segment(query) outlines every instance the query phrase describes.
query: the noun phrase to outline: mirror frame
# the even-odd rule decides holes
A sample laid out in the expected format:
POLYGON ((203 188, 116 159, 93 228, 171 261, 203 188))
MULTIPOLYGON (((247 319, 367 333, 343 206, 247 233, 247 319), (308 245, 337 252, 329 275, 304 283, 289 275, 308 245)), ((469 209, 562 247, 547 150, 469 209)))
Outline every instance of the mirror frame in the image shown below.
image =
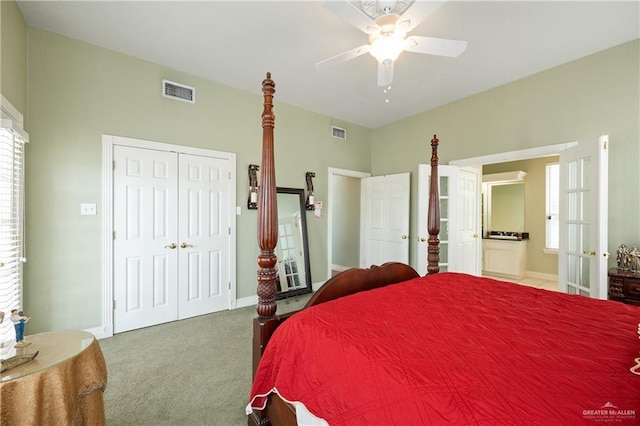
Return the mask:
POLYGON ((308 236, 306 216, 306 211, 304 189, 300 188, 278 187, 276 189, 276 194, 287 194, 298 195, 299 199, 300 222, 302 233, 302 240, 304 260, 305 282, 306 286, 302 288, 297 289, 284 292, 280 291, 276 293, 276 300, 279 300, 312 292, 312 283, 310 265, 308 240, 308 236))

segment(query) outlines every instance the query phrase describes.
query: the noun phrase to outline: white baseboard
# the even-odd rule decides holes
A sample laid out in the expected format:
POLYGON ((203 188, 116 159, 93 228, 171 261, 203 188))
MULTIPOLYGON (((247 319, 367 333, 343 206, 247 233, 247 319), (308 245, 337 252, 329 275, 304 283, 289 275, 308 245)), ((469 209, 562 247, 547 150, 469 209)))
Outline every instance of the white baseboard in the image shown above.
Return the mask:
POLYGON ((558 281, 558 275, 531 271, 526 271, 526 277, 541 279, 549 281, 558 281))
POLYGON ((338 271, 340 272, 344 271, 348 269, 350 269, 353 267, 350 267, 342 265, 332 264, 332 270, 338 271))
POLYGON ((320 282, 313 282, 312 285, 312 291, 315 292, 326 282, 324 281, 320 282))
POLYGON ((114 336, 112 330, 108 327, 95 327, 93 328, 83 330, 90 333, 92 333, 98 340, 114 336))
POLYGON ((256 306, 258 302, 258 298, 257 295, 253 295, 255 296, 251 296, 242 298, 236 300, 236 309, 238 308, 242 308, 252 306, 256 306))

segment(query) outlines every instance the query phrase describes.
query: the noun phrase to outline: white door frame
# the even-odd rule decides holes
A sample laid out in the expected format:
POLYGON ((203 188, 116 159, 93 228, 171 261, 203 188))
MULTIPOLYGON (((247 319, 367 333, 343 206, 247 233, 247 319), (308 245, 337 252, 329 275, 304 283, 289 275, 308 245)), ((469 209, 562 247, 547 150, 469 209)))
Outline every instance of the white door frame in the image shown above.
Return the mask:
POLYGON ((230 198, 229 202, 230 216, 230 267, 229 276, 230 280, 229 303, 229 309, 236 309, 236 195, 236 154, 192 147, 103 134, 102 139, 102 240, 103 247, 102 254, 102 323, 100 327, 90 330, 97 338, 111 337, 113 333, 113 197, 113 145, 121 145, 140 148, 207 156, 230 160, 230 198))
MULTIPOLYGON (((331 278, 332 272, 332 249, 333 219, 333 187, 335 183, 334 176, 340 176, 351 177, 360 179, 371 176, 371 173, 328 167, 328 188, 327 197, 329 201, 327 208, 327 279, 331 278)), ((314 285, 314 292, 316 289, 314 285)))
MULTIPOLYGON (((486 164, 491 164, 514 161, 524 160, 543 157, 559 155, 563 151, 577 145, 577 140, 559 144, 549 145, 521 150, 493 154, 465 159, 450 161, 449 164, 460 167, 480 167, 486 164)), ((481 209, 481 201, 482 197, 479 196, 477 210, 480 215, 481 209)), ((480 271, 482 267, 482 255, 478 259, 480 271)))

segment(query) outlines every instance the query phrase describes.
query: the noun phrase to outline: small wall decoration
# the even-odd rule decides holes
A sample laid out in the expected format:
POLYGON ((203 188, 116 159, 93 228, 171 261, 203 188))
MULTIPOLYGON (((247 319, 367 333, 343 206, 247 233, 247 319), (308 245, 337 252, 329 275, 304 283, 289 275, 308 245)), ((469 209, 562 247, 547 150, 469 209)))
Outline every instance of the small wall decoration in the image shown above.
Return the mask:
POLYGON ((312 178, 317 175, 313 172, 306 172, 306 177, 307 193, 305 205, 306 210, 315 210, 315 199, 313 185, 312 178))
POLYGON ((250 164, 248 168, 249 180, 249 192, 247 204, 247 209, 257 209, 258 192, 257 171, 259 170, 259 166, 254 164, 250 164))

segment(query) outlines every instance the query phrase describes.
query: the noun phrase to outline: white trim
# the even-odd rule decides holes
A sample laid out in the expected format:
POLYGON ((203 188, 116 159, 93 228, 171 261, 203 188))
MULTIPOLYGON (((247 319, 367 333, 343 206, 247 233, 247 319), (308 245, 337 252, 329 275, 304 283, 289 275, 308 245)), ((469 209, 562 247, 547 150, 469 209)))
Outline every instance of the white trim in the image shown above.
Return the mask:
POLYGON ((29 136, 23 127, 23 115, 0 93, 0 114, 1 126, 10 129, 18 134, 25 142, 29 142, 29 136))
POLYGON ((541 279, 547 281, 558 281, 558 275, 531 271, 526 271, 525 276, 527 278, 532 278, 541 279))
MULTIPOLYGON (((450 161, 449 164, 460 167, 470 166, 473 167, 480 167, 486 164, 494 164, 503 162, 523 160, 558 155, 567 149, 574 147, 578 145, 578 141, 571 141, 565 143, 550 145, 527 149, 493 154, 465 159, 450 161)), ((481 212, 483 210, 478 205, 478 211, 481 212)), ((482 257, 480 257, 479 262, 482 262, 482 257)))
POLYGON ((102 326, 88 331, 102 338, 113 336, 113 204, 113 145, 121 145, 131 147, 189 154, 229 160, 230 178, 229 205, 230 225, 231 229, 230 236, 229 272, 230 286, 228 306, 230 310, 238 307, 236 273, 236 237, 236 154, 187 146, 156 142, 111 135, 102 134, 102 191, 103 195, 102 232, 103 247, 102 260, 102 326))
POLYGON ((255 295, 254 296, 250 296, 242 298, 236 300, 236 304, 235 309, 243 308, 251 306, 257 306, 258 302, 258 297, 259 296, 255 295))
POLYGON ((561 152, 578 144, 577 140, 570 142, 533 148, 494 154, 458 160, 450 161, 449 164, 461 167, 468 166, 475 166, 487 164, 493 164, 497 163, 522 160, 557 155, 561 152))
POLYGON ((9 119, 16 121, 18 125, 22 128, 24 121, 23 115, 0 93, 0 109, 3 113, 7 115, 9 119))
POLYGON ((113 211, 112 207, 113 197, 113 137, 108 135, 103 134, 102 139, 102 192, 103 196, 102 203, 102 228, 103 232, 102 241, 103 248, 102 257, 102 329, 100 333, 104 337, 109 337, 113 335, 113 231, 113 211))
MULTIPOLYGON (((332 253, 333 213, 333 194, 334 176, 341 176, 358 178, 360 179, 371 176, 371 173, 328 167, 328 178, 327 183, 328 187, 327 196, 328 201, 327 212, 327 280, 332 276, 332 253)), ((312 288, 316 289, 312 284, 312 288)))
POLYGON ((332 271, 336 271, 341 272, 353 268, 351 267, 350 267, 342 265, 333 264, 331 265, 332 271))
POLYGON ((509 172, 506 172, 490 174, 482 175, 482 183, 487 183, 494 184, 501 183, 521 182, 525 180, 527 173, 523 171, 513 171, 509 172))
MULTIPOLYGON (((320 281, 318 282, 313 282, 312 285, 312 292, 315 292, 319 290, 326 281, 320 281)), ((331 278, 330 276, 327 280, 331 278)))

